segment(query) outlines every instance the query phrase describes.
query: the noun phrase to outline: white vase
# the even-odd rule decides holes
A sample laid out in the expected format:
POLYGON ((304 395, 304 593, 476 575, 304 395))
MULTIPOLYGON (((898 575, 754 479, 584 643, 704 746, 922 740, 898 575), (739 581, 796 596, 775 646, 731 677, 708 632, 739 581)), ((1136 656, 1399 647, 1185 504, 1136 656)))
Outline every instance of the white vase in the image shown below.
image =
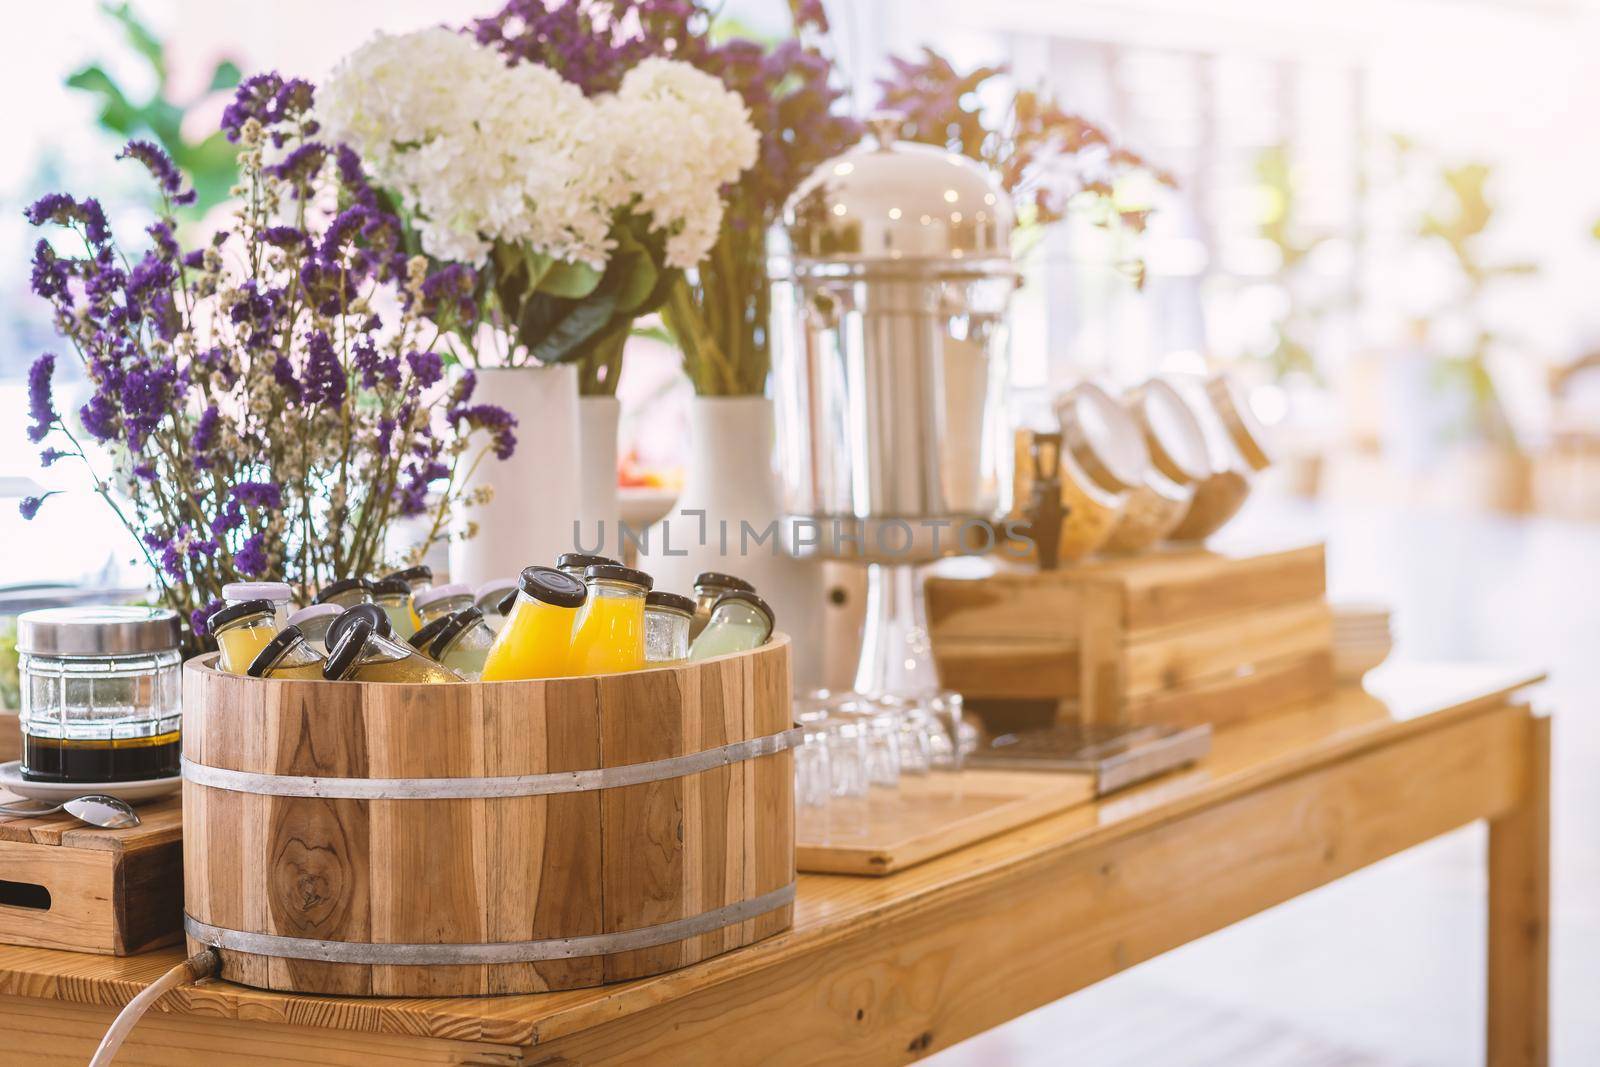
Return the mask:
POLYGON ((616 396, 580 396, 578 403, 579 425, 579 527, 570 550, 592 551, 594 545, 603 541, 599 554, 616 555, 619 550, 618 433, 621 406, 616 396))
POLYGON ((643 534, 638 564, 655 577, 655 588, 690 595, 695 577, 703 571, 721 571, 750 581, 775 611, 778 629, 793 637, 792 665, 797 690, 820 684, 822 657, 821 629, 824 585, 820 561, 793 557, 793 532, 784 521, 779 482, 773 464, 775 442, 773 401, 764 397, 696 397, 691 405, 691 455, 682 492, 673 510, 643 534))
POLYGON ((480 461, 468 484, 468 491, 488 484, 493 492, 488 503, 457 508, 452 527, 459 534, 469 523, 476 524, 476 534, 467 540, 451 539, 450 579, 476 586, 491 579, 516 576, 524 566, 536 563, 551 565, 558 553, 568 550, 579 505, 577 370, 571 365, 544 367, 480 369, 474 400, 502 407, 517 419, 515 452, 509 460, 499 461, 491 454, 480 461))

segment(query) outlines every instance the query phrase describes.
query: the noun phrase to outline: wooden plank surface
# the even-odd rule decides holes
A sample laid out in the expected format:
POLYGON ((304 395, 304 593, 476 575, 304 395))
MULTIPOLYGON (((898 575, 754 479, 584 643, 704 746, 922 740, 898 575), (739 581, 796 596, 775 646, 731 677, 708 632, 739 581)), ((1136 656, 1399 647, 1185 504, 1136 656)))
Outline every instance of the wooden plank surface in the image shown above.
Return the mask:
MULTIPOLYGON (((1343 690, 1328 700, 1219 731, 1211 755, 1199 766, 1100 801, 1089 802, 883 879, 804 874, 792 930, 753 946, 662 976, 606 987, 522 996, 393 1000, 295 996, 212 981, 177 991, 158 1005, 158 1015, 311 1027, 554 1048, 557 1040, 637 1016, 641 1042, 657 1030, 661 1012, 697 1003, 701 1022, 719 1022, 734 1005, 691 999, 720 996, 766 1005, 765 991, 784 989, 794 973, 824 984, 852 945, 874 948, 883 976, 930 965, 938 954, 902 958, 892 954, 896 932, 922 914, 947 925, 953 918, 1033 914, 1054 923, 1061 869, 1123 847, 1129 863, 1165 828, 1258 794, 1273 800, 1257 809, 1264 824, 1315 830, 1334 851, 1286 851, 1283 861, 1311 882, 1337 875, 1364 856, 1397 846, 1414 834, 1442 832, 1438 824, 1463 813, 1457 804, 1490 811, 1498 794, 1475 765, 1466 787, 1454 769, 1445 780, 1417 768, 1452 768, 1468 756, 1494 767, 1500 756, 1450 743, 1451 761, 1438 761, 1455 725, 1501 720, 1507 694, 1540 680, 1539 672, 1491 666, 1444 666, 1419 670, 1391 664, 1368 679, 1392 700, 1386 705, 1358 690, 1343 690), (1341 787, 1332 794, 1357 800, 1369 794, 1387 802, 1384 818, 1357 832, 1339 810, 1291 805, 1295 797, 1320 795, 1278 791, 1336 766, 1415 741, 1401 765, 1390 764, 1370 789, 1341 787), (1395 804, 1403 780, 1438 791, 1437 800, 1395 804), (993 908, 995 893, 1038 906, 993 908)), ((0 950, 0 994, 118 1006, 182 957, 173 949, 124 960, 18 948, 0 950)), ((953 1022, 949 1035, 991 1020, 1014 981, 1025 985, 1029 969, 1001 959, 951 994, 970 996, 976 1007, 953 1022)), ((1261 868, 1233 852, 1234 865, 1220 868, 1219 882, 1232 903, 1211 913, 1216 921, 1267 903, 1252 887, 1261 868)), ((847 1035, 870 1016, 864 1001, 857 1010, 831 1017, 819 1031, 847 1035)), ((1156 917, 1174 896, 1147 872, 1138 879, 1156 917)), ((1179 910, 1167 936, 1196 935, 1192 914, 1179 910)), ((1038 940, 1039 952, 1074 955, 1079 942, 1038 940)), ((828 983, 841 1003, 856 1008, 850 983, 828 983)), ((1483 736, 1515 746, 1516 736, 1490 728, 1483 736)), ((925 1031, 917 1029, 895 1053, 900 1060, 925 1031)), ((1204 859, 1205 850, 1173 845, 1174 853, 1204 859)), ((782 1036, 797 1032, 794 1026, 772 1027, 770 1014, 762 1024, 782 1036)), ((885 987, 859 983, 861 998, 885 987)), ((1270 884, 1287 892, 1295 886, 1284 879, 1270 884)), ((1154 933, 1137 944, 1154 950, 1154 933)))
POLYGON ((837 798, 825 807, 800 808, 797 815, 797 866, 805 872, 885 876, 1093 799, 1093 777, 1085 775, 979 769, 956 774, 942 773, 903 777, 897 790, 872 789, 866 798, 837 798))
POLYGON ((1549 1058, 1550 868, 1550 719, 1529 719, 1515 808, 1489 823, 1489 895, 1487 1058, 1490 1067, 1544 1067, 1549 1058))

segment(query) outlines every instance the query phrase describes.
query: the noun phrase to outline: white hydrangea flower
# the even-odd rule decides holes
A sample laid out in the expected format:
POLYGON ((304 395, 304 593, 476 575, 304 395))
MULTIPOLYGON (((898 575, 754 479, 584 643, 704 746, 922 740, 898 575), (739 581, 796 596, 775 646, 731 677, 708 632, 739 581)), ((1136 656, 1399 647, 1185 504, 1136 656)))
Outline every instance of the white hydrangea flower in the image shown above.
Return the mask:
POLYGON ((350 144, 361 155, 379 183, 399 194, 416 221, 425 250, 441 259, 482 264, 494 240, 522 243, 553 257, 602 268, 612 245, 607 236, 618 191, 594 106, 579 89, 546 67, 528 63, 509 68, 498 54, 451 30, 435 28, 398 36, 379 35, 342 61, 318 92, 318 116, 331 138, 350 144))
POLYGON ((735 180, 756 161, 760 139, 741 97, 716 78, 681 61, 649 57, 625 75, 616 93, 596 99, 600 123, 611 145, 611 164, 624 192, 623 202, 651 218, 651 230, 666 232, 666 265, 690 269, 706 256, 720 228, 723 210, 720 187, 735 180))

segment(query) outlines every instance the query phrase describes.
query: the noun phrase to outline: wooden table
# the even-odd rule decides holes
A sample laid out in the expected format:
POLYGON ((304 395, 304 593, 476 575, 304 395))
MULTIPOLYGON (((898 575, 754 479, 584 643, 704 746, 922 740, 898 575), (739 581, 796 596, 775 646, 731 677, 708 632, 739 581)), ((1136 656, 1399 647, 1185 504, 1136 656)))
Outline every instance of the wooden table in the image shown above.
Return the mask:
MULTIPOLYGON (((1546 1061, 1549 725, 1518 696, 1539 674, 1483 665, 1393 667, 1368 680, 1383 701, 1358 691, 1219 731, 1212 755, 1196 769, 1087 804, 889 877, 802 876, 793 931, 672 974, 597 989, 503 998, 384 1000, 283 995, 211 981, 172 993, 135 1031, 119 1062, 172 1064, 261 1063, 897 1063, 916 1059, 1395 853, 1478 819, 1489 820, 1489 1063, 1538 1065, 1546 1061)), ((0 1062, 83 1064, 118 1006, 180 958, 176 949, 125 959, 0 947, 0 1062)))

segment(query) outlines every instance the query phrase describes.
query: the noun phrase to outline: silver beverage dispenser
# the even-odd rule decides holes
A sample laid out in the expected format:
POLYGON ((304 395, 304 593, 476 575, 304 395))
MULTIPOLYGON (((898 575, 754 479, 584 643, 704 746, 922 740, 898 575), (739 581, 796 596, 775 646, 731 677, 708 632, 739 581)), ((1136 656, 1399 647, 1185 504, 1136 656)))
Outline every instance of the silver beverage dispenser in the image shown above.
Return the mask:
POLYGON ((959 153, 894 139, 899 117, 874 119, 867 142, 821 165, 795 192, 773 237, 773 356, 786 506, 796 538, 824 557, 862 563, 869 568, 866 631, 854 687, 860 694, 926 700, 939 690, 924 623, 919 566, 946 555, 983 553, 998 545, 995 526, 1010 509, 1012 446, 1007 422, 1007 309, 1017 282, 1010 251, 1013 205, 993 174, 959 153))

